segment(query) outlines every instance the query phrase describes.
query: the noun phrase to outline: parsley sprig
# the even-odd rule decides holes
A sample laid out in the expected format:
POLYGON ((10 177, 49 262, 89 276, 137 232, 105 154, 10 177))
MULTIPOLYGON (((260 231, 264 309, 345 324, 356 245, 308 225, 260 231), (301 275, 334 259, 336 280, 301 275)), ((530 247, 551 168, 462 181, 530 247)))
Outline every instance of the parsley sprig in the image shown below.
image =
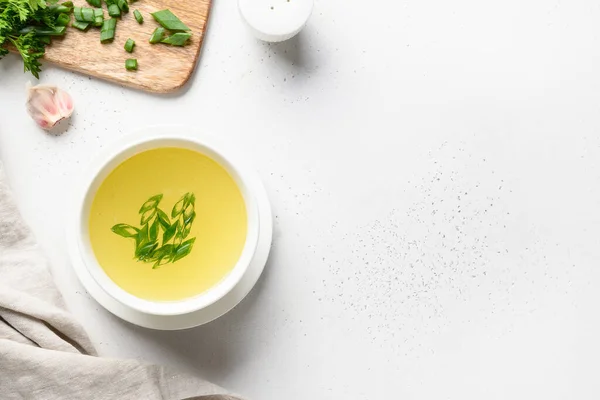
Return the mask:
POLYGON ((45 54, 45 47, 49 42, 48 38, 31 29, 32 26, 51 30, 56 28, 57 11, 60 10, 56 4, 56 0, 0 0, 0 59, 8 53, 7 45, 12 45, 22 57, 25 71, 29 71, 38 79, 41 69, 40 58, 45 54))

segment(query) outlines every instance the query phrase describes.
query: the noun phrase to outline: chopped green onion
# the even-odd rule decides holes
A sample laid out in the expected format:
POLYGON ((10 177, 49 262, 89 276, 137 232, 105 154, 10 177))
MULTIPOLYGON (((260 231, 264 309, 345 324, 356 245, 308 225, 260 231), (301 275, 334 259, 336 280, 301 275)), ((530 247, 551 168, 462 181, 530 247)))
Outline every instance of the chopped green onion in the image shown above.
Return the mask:
POLYGON ((86 0, 88 4, 89 4, 95 7, 102 7, 102 0, 86 0))
POLYGON ((151 14, 157 22, 165 28, 172 31, 176 32, 181 31, 188 31, 191 29, 186 25, 169 10, 165 9, 151 14))
POLYGON ((38 36, 63 36, 66 30, 66 26, 57 26, 53 28, 38 26, 29 26, 24 28, 19 31, 20 34, 26 34, 33 31, 38 36))
POLYGON ((184 46, 188 40, 189 40, 192 35, 189 33, 183 33, 179 32, 165 38, 161 40, 161 43, 169 44, 175 46, 184 46))
POLYGON ((133 13, 136 20, 139 24, 142 24, 144 20, 142 15, 139 10, 135 10, 133 13))
POLYGON ((69 3, 64 3, 59 5, 57 4, 51 5, 47 7, 49 11, 50 11, 55 14, 67 13, 68 15, 73 9, 73 7, 71 2, 67 2, 69 3), (70 3, 70 5, 67 4, 70 3))
POLYGON ((77 20, 72 22, 72 27, 83 31, 87 29, 90 25, 90 23, 89 22, 85 22, 77 21, 77 20))
POLYGON ((96 12, 94 9, 85 7, 74 7, 73 13, 76 20, 82 22, 94 22, 95 18, 96 12))
POLYGON ((124 46, 124 48, 128 53, 132 53, 136 42, 129 38, 126 42, 124 46))
POLYGON ((51 42, 51 37, 49 36, 43 36, 38 39, 40 40, 45 44, 50 44, 51 42))
POLYGON ((61 5, 66 7, 73 8, 74 5, 72 1, 67 1, 62 3, 61 4, 61 5))
POLYGON ((114 18, 104 20, 101 30, 101 34, 100 39, 102 43, 110 42, 114 39, 116 27, 116 22, 118 21, 114 18))
POLYGON ((81 21, 81 22, 85 21, 83 19, 82 8, 80 7, 74 7, 73 12, 74 16, 76 21, 81 21))
POLYGON ((138 69, 138 64, 137 59, 127 59, 125 63, 126 70, 133 71, 138 69))
POLYGON ((62 13, 61 15, 60 13, 55 22, 56 27, 57 26, 67 26, 70 21, 70 17, 68 14, 62 13))
POLYGON ((118 4, 119 9, 124 13, 128 13, 129 11, 129 5, 127 1, 128 0, 118 0, 117 4, 118 4))
POLYGON ((121 15, 121 11, 118 6, 117 4, 110 4, 108 7, 108 15, 114 18, 122 16, 121 15))
POLYGON ((101 27, 103 23, 104 19, 104 14, 102 8, 97 8, 95 9, 94 10, 94 26, 99 27, 101 27))
POLYGON ((165 29, 161 27, 157 27, 152 34, 150 39, 149 42, 153 44, 160 42, 164 37, 165 31, 165 29))
POLYGON ((95 8, 95 9, 84 7, 75 7, 73 11, 74 15, 76 21, 82 22, 93 23, 94 26, 102 26, 104 18, 104 14, 103 13, 102 8, 95 8))
POLYGON ((93 9, 91 8, 82 8, 81 11, 81 13, 83 17, 83 21, 88 22, 93 22, 95 17, 95 14, 93 9))

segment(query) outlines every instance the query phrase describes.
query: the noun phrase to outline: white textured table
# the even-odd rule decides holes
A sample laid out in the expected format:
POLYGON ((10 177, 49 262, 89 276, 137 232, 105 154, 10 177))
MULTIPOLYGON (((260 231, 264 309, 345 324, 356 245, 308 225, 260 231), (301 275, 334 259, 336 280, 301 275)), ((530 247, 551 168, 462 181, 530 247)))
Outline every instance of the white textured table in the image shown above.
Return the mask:
POLYGON ((24 212, 53 264, 53 272, 72 310, 81 317, 103 355, 140 358, 193 371, 258 400, 361 399, 599 399, 598 364, 600 353, 600 5, 597 1, 508 0, 500 3, 469 0, 389 1, 320 0, 308 28, 296 40, 275 46, 258 43, 245 32, 234 1, 216 1, 199 69, 185 94, 160 98, 47 67, 42 82, 59 84, 74 94, 77 110, 69 131, 58 137, 48 136, 36 129, 23 108, 25 76, 15 58, 0 61, 0 155, 24 212), (230 314, 204 327, 178 333, 154 332, 132 326, 109 315, 84 292, 69 266, 63 232, 68 190, 80 170, 99 149, 140 126, 175 122, 200 125, 247 151, 267 186, 276 217, 274 247, 266 273, 251 295, 230 314))

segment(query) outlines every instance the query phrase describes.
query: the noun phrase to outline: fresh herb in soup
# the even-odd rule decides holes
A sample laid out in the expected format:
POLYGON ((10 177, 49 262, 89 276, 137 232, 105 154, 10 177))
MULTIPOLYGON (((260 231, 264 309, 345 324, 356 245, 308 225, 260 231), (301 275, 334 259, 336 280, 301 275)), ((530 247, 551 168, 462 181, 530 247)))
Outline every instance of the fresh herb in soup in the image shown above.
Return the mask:
POLYGON ((193 223, 196 217, 195 206, 195 195, 188 191, 173 207, 171 213, 172 222, 167 214, 159 206, 164 194, 155 195, 144 202, 139 210, 141 229, 128 224, 122 223, 113 226, 111 230, 117 235, 135 240, 135 258, 146 263, 152 263, 154 269, 169 263, 174 263, 191 253, 196 237, 187 239, 191 231, 193 223))

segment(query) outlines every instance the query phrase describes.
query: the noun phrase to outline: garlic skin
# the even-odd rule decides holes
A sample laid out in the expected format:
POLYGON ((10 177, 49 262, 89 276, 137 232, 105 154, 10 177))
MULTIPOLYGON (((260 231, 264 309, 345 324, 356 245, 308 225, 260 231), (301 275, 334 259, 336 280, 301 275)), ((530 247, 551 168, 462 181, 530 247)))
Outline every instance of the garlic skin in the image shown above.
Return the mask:
POLYGON ((27 85, 27 109, 30 115, 39 126, 45 130, 49 130, 62 120, 71 116, 74 109, 73 100, 69 94, 55 86, 45 85, 32 86, 29 82, 27 85))

